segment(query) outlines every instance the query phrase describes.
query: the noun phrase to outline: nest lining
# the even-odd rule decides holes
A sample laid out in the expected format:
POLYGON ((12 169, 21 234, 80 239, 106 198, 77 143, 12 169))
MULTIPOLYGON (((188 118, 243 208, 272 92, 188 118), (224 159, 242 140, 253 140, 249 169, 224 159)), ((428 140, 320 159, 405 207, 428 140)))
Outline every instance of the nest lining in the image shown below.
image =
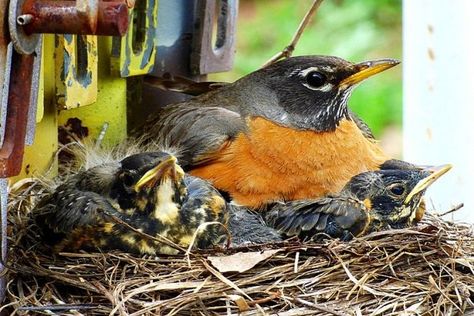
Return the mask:
POLYGON ((160 314, 183 315, 273 314, 284 315, 367 315, 424 314, 440 315, 474 313, 474 237, 472 225, 448 222, 433 214, 428 214, 416 228, 378 232, 345 243, 335 240, 320 242, 300 242, 294 239, 278 244, 253 246, 229 249, 193 250, 189 253, 155 258, 134 256, 121 252, 98 253, 63 253, 54 255, 43 249, 28 222, 28 214, 37 200, 49 190, 43 181, 25 181, 26 186, 12 190, 9 208, 10 245, 7 275, 8 282, 6 303, 0 310, 21 315, 41 314, 58 315, 156 315, 160 314), (240 272, 225 272, 211 263, 213 258, 243 252, 257 256, 270 250, 272 254, 256 260, 253 268, 240 272))

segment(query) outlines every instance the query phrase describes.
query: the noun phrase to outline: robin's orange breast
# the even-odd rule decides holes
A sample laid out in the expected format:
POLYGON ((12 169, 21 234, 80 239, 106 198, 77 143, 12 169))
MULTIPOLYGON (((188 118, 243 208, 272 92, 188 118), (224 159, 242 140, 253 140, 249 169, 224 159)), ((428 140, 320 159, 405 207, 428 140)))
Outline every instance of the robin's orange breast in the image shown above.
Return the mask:
POLYGON ((352 176, 368 170, 376 170, 382 162, 386 161, 387 157, 375 142, 365 138, 354 122, 349 120, 343 120, 335 131, 327 132, 300 131, 278 125, 260 117, 256 117, 248 120, 248 131, 237 136, 235 140, 231 142, 217 153, 214 160, 210 163, 192 170, 190 174, 210 180, 216 187, 229 193, 237 204, 253 207, 258 207, 268 202, 320 197, 329 193, 339 192, 352 176))

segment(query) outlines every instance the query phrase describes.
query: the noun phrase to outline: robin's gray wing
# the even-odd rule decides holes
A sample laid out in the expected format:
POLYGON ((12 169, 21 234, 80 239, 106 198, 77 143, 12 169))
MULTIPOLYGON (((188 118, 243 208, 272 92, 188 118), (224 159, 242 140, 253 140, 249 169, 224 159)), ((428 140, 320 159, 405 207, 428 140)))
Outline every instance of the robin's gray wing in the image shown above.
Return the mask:
POLYGON ((228 84, 224 82, 210 82, 206 81, 200 82, 194 81, 190 79, 179 76, 174 76, 168 75, 163 77, 147 76, 145 78, 145 82, 153 86, 166 91, 173 91, 195 96, 203 94, 217 89, 228 84))
POLYGON ((353 112, 350 109, 348 110, 350 118, 355 122, 357 126, 361 131, 364 136, 368 139, 375 140, 374 136, 371 129, 370 128, 364 121, 353 112))
POLYGON ((246 125, 239 114, 231 110, 219 107, 206 107, 192 106, 188 103, 171 105, 162 109, 141 128, 142 134, 139 138, 144 142, 151 143, 168 147, 176 147, 180 152, 179 163, 186 170, 188 166, 203 164, 214 159, 219 150, 224 148, 240 133, 245 131, 246 125))
POLYGON ((330 236, 347 240, 359 234, 368 225, 369 219, 368 213, 363 203, 355 199, 344 197, 327 197, 314 200, 303 200, 281 203, 277 203, 269 210, 264 215, 266 221, 269 226, 273 227, 282 233, 289 236, 298 235, 300 238, 313 237, 319 234, 325 234, 330 236))

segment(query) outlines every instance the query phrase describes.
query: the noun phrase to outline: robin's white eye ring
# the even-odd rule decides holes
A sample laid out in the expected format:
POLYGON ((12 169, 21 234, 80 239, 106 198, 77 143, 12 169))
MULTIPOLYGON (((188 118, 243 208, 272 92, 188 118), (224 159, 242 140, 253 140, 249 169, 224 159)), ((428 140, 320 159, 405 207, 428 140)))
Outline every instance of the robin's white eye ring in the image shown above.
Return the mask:
POLYGON ((323 74, 317 71, 310 71, 306 76, 306 78, 305 78, 308 85, 315 88, 320 87, 326 83, 327 77, 323 74))

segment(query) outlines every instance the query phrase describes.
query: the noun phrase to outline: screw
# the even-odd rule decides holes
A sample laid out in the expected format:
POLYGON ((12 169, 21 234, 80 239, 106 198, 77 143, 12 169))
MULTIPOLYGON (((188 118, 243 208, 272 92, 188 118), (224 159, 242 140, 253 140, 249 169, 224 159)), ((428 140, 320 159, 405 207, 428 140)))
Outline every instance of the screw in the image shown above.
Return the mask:
POLYGON ((33 19, 33 15, 29 14, 22 14, 24 15, 19 15, 17 18, 17 24, 20 25, 25 25, 29 24, 32 20, 33 19))

